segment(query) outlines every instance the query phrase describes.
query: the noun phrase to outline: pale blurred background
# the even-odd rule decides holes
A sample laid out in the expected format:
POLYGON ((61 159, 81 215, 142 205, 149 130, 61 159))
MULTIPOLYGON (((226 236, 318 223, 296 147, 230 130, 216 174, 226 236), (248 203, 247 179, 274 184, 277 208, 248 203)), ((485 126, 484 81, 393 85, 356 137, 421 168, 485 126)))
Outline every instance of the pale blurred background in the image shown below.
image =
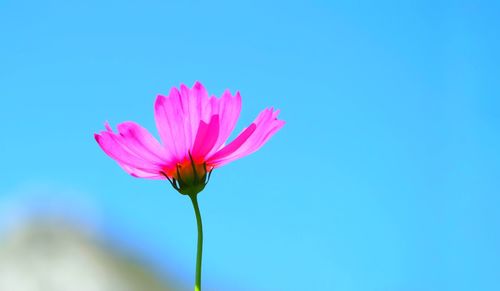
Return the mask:
POLYGON ((10 195, 11 199, 2 196, 0 215, 0 290, 21 291, 134 291, 142 290, 163 291, 190 290, 186 286, 182 286, 179 281, 155 268, 136 253, 121 249, 118 244, 107 241, 102 231, 99 231, 98 211, 86 202, 90 201, 77 193, 65 194, 42 188, 40 189, 24 189, 16 194, 10 195))
POLYGON ((212 94, 220 95, 225 88, 242 91, 243 109, 236 131, 248 125, 265 106, 276 106, 288 124, 258 152, 215 171, 209 184, 199 199, 205 230, 203 273, 204 291, 499 291, 500 282, 500 87, 500 1, 278 1, 132 0, 46 1, 0 0, 0 291, 155 290, 192 290, 196 251, 196 225, 190 201, 170 188, 167 182, 132 179, 99 149, 92 135, 108 120, 113 126, 125 120, 137 121, 156 135, 152 105, 157 93, 166 94, 171 87, 200 80, 212 94))
POLYGON ((122 291, 144 290, 157 291, 181 290, 181 288, 169 282, 151 270, 151 268, 142 262, 132 259, 109 246, 103 244, 80 229, 62 222, 46 221, 48 219, 43 217, 42 221, 35 221, 6 234, 0 242, 0 290, 21 291, 122 291))

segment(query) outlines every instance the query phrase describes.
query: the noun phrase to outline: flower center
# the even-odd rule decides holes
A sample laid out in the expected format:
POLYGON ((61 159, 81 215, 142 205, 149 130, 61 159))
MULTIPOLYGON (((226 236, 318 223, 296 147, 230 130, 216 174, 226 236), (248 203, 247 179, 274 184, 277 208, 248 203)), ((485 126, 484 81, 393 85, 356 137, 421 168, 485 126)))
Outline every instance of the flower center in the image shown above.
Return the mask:
POLYGON ((176 168, 172 173, 172 178, 168 178, 170 177, 164 173, 163 173, 167 178, 175 189, 180 193, 186 195, 195 195, 203 190, 209 180, 211 173, 211 169, 207 169, 206 163, 196 163, 189 153, 189 159, 184 160, 183 162, 177 163, 176 168))

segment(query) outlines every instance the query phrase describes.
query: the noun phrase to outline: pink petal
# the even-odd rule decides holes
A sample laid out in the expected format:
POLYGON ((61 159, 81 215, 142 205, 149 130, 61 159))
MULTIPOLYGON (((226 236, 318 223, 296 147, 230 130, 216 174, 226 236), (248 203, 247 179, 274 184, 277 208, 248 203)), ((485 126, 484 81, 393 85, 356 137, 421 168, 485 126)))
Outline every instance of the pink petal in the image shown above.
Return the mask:
POLYGON ((172 157, 178 160, 182 160, 187 155, 187 151, 189 148, 188 140, 186 139, 185 128, 185 121, 182 107, 181 96, 179 92, 176 88, 172 88, 168 97, 160 95, 157 98, 155 104, 155 118, 157 127, 164 147, 171 153, 172 157))
POLYGON ((109 123, 109 122, 106 121, 105 123, 105 127, 107 131, 112 132, 113 132, 113 131, 109 123))
POLYGON ((118 135, 112 132, 104 131, 99 134, 95 134, 95 139, 105 153, 116 161, 125 170, 130 173, 132 168, 142 173, 142 172, 150 174, 158 174, 162 169, 161 165, 139 156, 127 146, 128 142, 118 135))
POLYGON ((217 141, 219 133, 219 115, 213 115, 211 119, 209 124, 205 123, 204 121, 200 121, 200 123, 193 148, 191 153, 193 157, 196 161, 204 161, 207 154, 210 152, 217 141))
POLYGON ((219 167, 240 158, 250 154, 257 150, 273 135, 283 126, 285 122, 277 119, 278 111, 274 112, 272 108, 262 111, 251 125, 244 131, 232 142, 220 150, 211 157, 209 158, 207 162, 215 167, 219 167))
POLYGON ((156 179, 156 180, 165 179, 165 177, 164 175, 159 173, 160 172, 154 173, 150 173, 131 167, 124 164, 118 164, 128 173, 132 176, 137 178, 156 179))
MULTIPOLYGON (((268 130, 263 130, 261 134, 259 135, 254 136, 253 145, 249 145, 249 146, 245 151, 250 153, 254 152, 260 148, 266 141, 280 129, 284 126, 285 122, 281 120, 277 120, 277 117, 279 113, 279 110, 276 110, 270 117, 270 119, 262 122, 266 122, 268 124, 267 129, 268 130)), ((271 113, 273 109, 271 107, 271 113)))
POLYGON ((221 147, 227 140, 234 129, 240 114, 241 108, 241 97, 239 92, 236 92, 235 96, 232 96, 228 89, 223 94, 219 100, 219 105, 218 109, 220 121, 219 137, 212 150, 208 155, 212 154, 219 150, 221 147))
MULTIPOLYGON (((210 101, 207 90, 201 83, 197 81, 189 91, 189 98, 194 101, 195 106, 190 113, 199 120, 202 120, 206 122, 210 120, 212 114, 211 110, 210 101)), ((197 129, 199 123, 192 123, 192 129, 197 129)))
POLYGON ((201 120, 208 124, 212 116, 218 114, 219 100, 214 97, 209 98, 207 90, 200 82, 196 82, 191 89, 183 84, 180 87, 180 92, 176 87, 172 88, 168 97, 158 96, 155 105, 155 116, 156 122, 163 144, 177 161, 181 161, 185 159, 188 152, 193 148, 200 123, 201 120))
POLYGON ((142 157, 142 158, 156 163, 163 164, 168 163, 172 159, 170 155, 150 133, 145 129, 139 125, 133 122, 125 122, 118 125, 118 130, 123 139, 127 141, 127 146, 138 156, 142 157))
POLYGON ((181 100, 182 100, 183 117, 185 124, 185 129, 186 143, 190 148, 194 141, 196 134, 197 127, 199 123, 198 108, 200 106, 197 99, 191 98, 190 89, 182 83, 180 89, 181 100))
POLYGON ((219 160, 223 159, 237 150, 243 144, 247 141, 247 140, 253 133, 256 129, 256 126, 253 122, 250 126, 245 129, 230 143, 224 147, 211 157, 208 160, 209 163, 214 163, 219 160))
POLYGON ((209 118, 203 119, 203 110, 208 102, 208 93, 205 88, 200 82, 196 82, 191 89, 182 83, 180 87, 180 92, 182 103, 182 109, 183 119, 185 123, 185 134, 187 141, 188 148, 190 148, 194 143, 200 121, 201 120, 208 122, 209 118))

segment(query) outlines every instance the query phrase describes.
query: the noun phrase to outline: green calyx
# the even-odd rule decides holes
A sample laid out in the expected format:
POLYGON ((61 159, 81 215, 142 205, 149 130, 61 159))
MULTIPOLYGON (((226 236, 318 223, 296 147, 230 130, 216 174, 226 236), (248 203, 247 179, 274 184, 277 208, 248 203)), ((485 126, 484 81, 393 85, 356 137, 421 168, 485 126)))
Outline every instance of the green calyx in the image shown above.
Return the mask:
POLYGON ((162 173, 169 181, 175 190, 184 195, 195 195, 202 191, 210 180, 212 170, 207 171, 207 167, 206 163, 200 164, 196 164, 189 152, 189 157, 190 159, 188 163, 180 164, 176 165, 176 173, 175 177, 169 178, 166 174, 162 172, 162 173))

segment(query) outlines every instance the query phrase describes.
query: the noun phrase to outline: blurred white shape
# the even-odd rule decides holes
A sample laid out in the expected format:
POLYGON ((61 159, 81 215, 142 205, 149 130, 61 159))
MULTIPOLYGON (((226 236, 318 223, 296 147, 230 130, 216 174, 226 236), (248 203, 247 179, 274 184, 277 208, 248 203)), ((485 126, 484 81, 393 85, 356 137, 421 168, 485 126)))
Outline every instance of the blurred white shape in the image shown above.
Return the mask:
POLYGON ((146 266, 116 250, 116 247, 103 244, 98 238, 99 211, 95 204, 84 195, 74 191, 55 191, 49 187, 38 186, 18 190, 6 195, 0 195, 0 291, 160 291, 183 290, 159 276, 146 266))
POLYGON ((4 237, 0 244, 0 290, 17 291, 154 291, 180 290, 169 286, 145 267, 99 243, 82 233, 68 226, 58 223, 37 222, 20 228, 4 237))

